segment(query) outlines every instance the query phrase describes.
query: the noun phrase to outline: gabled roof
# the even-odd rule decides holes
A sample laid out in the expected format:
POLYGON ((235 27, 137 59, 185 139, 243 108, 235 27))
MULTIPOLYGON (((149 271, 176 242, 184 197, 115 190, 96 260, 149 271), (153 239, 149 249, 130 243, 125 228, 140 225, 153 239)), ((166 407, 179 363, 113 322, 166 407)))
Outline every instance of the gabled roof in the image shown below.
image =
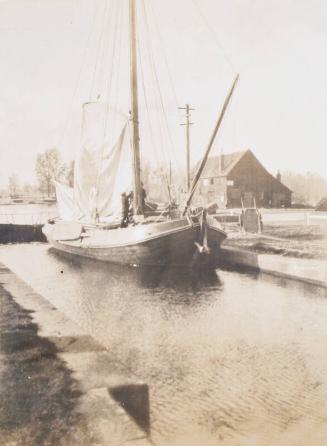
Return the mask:
MULTIPOLYGON (((209 158, 205 167, 202 173, 201 178, 208 178, 220 176, 227 176, 230 172, 241 159, 249 150, 243 150, 245 151, 240 151, 221 155, 215 156, 209 158)), ((199 164, 195 167, 197 168, 199 164)))
MULTIPOLYGON (((252 151, 250 149, 246 150, 240 151, 220 155, 211 157, 208 158, 207 163, 202 173, 201 177, 202 179, 207 178, 227 177, 231 172, 232 170, 246 154, 250 153, 254 158, 256 158, 252 151)), ((266 172, 268 176, 270 176, 273 181, 278 181, 273 175, 268 172, 262 164, 257 160, 262 167, 266 172)), ((281 182, 278 182, 281 186, 290 192, 292 192, 286 185, 281 182)), ((198 169, 199 163, 195 167, 195 171, 198 169)))

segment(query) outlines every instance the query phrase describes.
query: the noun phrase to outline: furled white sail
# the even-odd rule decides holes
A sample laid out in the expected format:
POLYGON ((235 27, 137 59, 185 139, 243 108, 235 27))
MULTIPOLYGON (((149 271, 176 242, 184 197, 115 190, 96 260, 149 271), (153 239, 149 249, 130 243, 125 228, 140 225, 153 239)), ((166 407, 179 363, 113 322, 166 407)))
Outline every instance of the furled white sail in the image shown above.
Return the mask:
POLYGON ((85 221, 91 221, 119 214, 121 210, 121 192, 130 192, 132 188, 132 169, 129 122, 126 116, 111 109, 106 104, 94 102, 83 105, 82 146, 75 162, 74 183, 74 203, 81 215, 81 219, 85 221))

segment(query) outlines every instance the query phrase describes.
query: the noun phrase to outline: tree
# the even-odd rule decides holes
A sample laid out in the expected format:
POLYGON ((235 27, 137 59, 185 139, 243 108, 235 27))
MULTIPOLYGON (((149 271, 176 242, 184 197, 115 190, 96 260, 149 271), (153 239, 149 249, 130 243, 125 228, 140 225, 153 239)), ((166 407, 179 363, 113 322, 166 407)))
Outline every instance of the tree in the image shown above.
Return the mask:
POLYGON ((24 195, 29 197, 35 195, 33 196, 37 195, 38 189, 37 185, 26 182, 25 182, 22 188, 22 192, 24 195))
POLYGON ((316 205, 322 197, 327 196, 327 181, 321 176, 317 174, 309 172, 305 174, 300 174, 288 171, 282 173, 281 178, 282 182, 291 189, 293 193, 292 200, 295 203, 307 204, 312 205, 316 205))
POLYGON ((65 177, 66 181, 70 187, 73 187, 74 183, 74 169, 75 163, 76 162, 72 161, 67 165, 65 166, 66 174, 65 172, 65 177))
POLYGON ((26 182, 25 182, 22 188, 22 191, 24 195, 30 195, 32 188, 31 184, 30 184, 26 182))
POLYGON ((65 166, 61 161, 59 152, 56 148, 52 148, 38 154, 37 157, 35 169, 39 184, 39 187, 42 192, 46 192, 48 197, 52 194, 54 194, 54 186, 53 181, 61 179, 65 172, 65 166))
POLYGON ((16 174, 14 172, 9 178, 9 194, 12 195, 17 195, 19 188, 18 179, 16 174))

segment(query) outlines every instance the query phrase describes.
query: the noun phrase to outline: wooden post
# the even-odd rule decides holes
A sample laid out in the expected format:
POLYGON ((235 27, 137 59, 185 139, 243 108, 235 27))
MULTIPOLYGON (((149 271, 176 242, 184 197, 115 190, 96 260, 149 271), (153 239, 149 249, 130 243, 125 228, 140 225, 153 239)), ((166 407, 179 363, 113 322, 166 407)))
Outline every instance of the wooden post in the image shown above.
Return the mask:
POLYGON ((130 77, 131 99, 131 117, 133 132, 132 138, 133 180, 133 198, 134 214, 138 215, 143 214, 141 179, 140 165, 139 130, 138 101, 137 63, 136 38, 136 19, 135 0, 129 0, 130 43, 130 77))

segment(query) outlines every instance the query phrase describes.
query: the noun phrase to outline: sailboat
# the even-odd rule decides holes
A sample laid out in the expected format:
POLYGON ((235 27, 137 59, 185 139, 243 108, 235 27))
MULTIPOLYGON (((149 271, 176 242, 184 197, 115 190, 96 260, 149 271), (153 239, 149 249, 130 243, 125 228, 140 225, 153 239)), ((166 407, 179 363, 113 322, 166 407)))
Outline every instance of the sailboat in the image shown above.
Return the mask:
MULTIPOLYGON (((121 115, 117 117, 117 113, 104 120, 95 112, 100 108, 98 103, 88 103, 83 105, 83 124, 85 129, 83 149, 75 164, 74 190, 58 184, 57 191, 58 206, 62 218, 48 223, 42 229, 49 242, 55 249, 66 253, 118 264, 135 265, 149 265, 192 266, 198 258, 209 260, 218 256, 221 243, 227 236, 216 220, 208 218, 204 209, 197 216, 189 209, 198 183, 237 82, 238 76, 234 81, 221 110, 201 163, 193 179, 184 208, 179 214, 150 219, 145 216, 140 160, 137 53, 135 0, 129 0, 131 110, 129 119, 125 121, 121 115), (121 193, 128 193, 128 186, 132 183, 133 195, 133 222, 124 227, 120 224, 121 218, 121 193), (118 120, 122 122, 121 126, 110 125, 118 120), (92 167, 97 164, 96 174, 92 175, 92 167), (99 169, 99 158, 101 165, 99 169)), ((107 105, 102 105, 102 109, 108 113, 107 105)))

